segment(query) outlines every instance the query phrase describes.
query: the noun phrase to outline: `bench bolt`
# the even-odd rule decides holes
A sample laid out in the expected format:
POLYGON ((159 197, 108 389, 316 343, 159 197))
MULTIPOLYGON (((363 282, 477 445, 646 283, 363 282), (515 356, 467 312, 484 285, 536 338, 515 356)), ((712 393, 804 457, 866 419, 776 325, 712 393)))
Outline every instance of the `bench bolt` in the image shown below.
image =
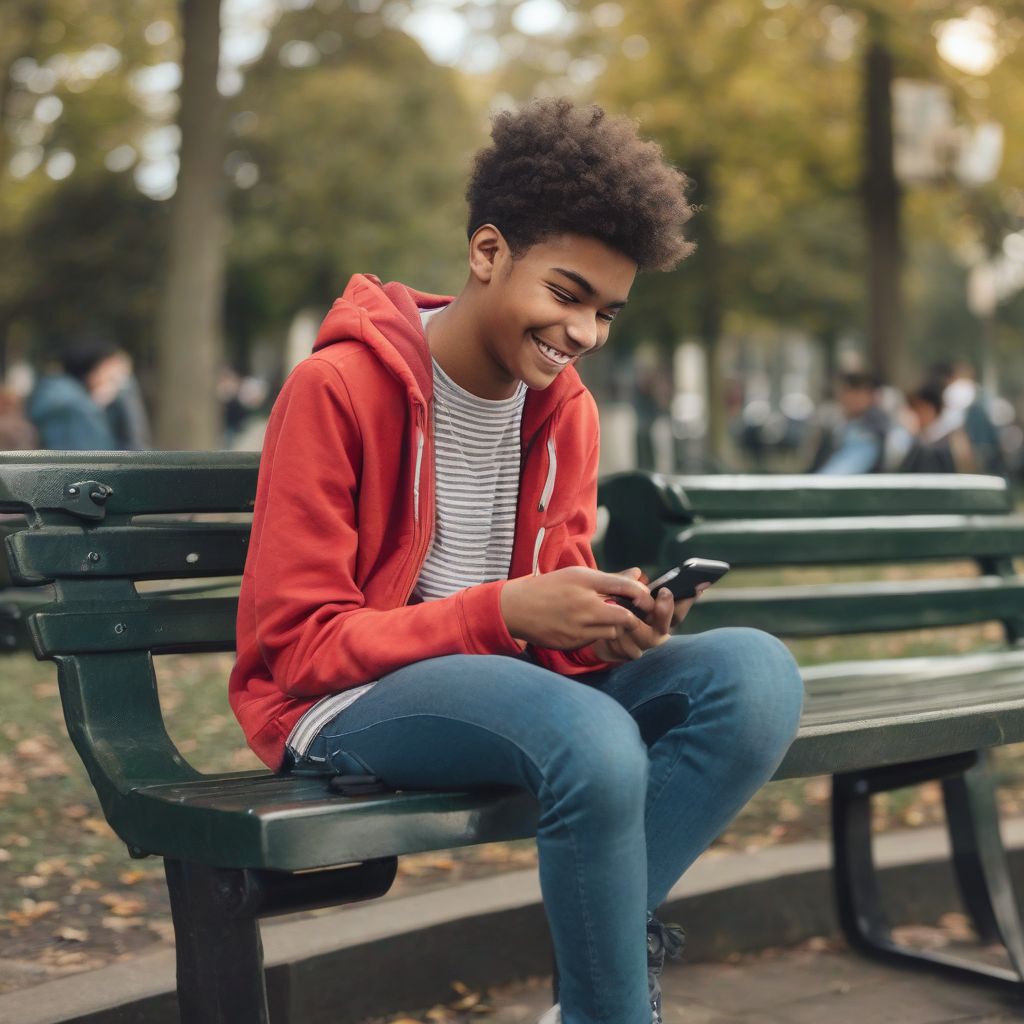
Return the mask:
POLYGON ((101 560, 101 556, 98 552, 90 551, 87 556, 89 561, 95 563, 99 562, 101 560))
POLYGON ((115 625, 114 630, 116 634, 122 634, 126 632, 127 628, 126 624, 120 622, 115 625))

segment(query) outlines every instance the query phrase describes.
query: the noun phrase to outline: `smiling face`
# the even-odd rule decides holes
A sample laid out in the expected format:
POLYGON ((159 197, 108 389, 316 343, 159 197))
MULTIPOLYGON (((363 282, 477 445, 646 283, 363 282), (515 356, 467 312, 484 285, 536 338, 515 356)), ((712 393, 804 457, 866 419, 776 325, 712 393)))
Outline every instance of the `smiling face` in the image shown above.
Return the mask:
POLYGON ((482 397, 499 398, 511 395, 520 380, 535 389, 545 389, 565 367, 606 344, 612 321, 626 301, 638 268, 634 260, 594 238, 571 234, 560 235, 536 244, 514 261, 501 233, 489 224, 475 231, 470 246, 470 314, 475 338, 472 383, 463 385, 482 397))

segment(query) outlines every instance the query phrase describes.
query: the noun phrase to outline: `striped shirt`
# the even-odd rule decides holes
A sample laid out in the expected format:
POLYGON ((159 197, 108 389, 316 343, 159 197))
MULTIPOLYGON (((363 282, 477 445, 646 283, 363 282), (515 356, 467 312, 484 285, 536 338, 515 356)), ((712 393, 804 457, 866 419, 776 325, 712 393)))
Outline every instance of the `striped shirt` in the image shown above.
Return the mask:
MULTIPOLYGON (((434 402, 433 406, 436 512, 434 536, 412 595, 426 601, 449 596, 466 587, 507 578, 512 554, 519 484, 521 420, 528 386, 522 381, 509 399, 489 400, 473 395, 451 380, 433 359, 434 402)), ((288 746, 295 756, 303 756, 316 735, 329 721, 377 684, 372 682, 325 697, 314 705, 297 721, 288 739, 288 746)), ((439 309, 421 311, 423 326, 439 309)))
POLYGON ((433 541, 413 593, 424 600, 446 597, 468 586, 507 578, 513 546, 520 471, 520 428, 527 387, 522 381, 509 399, 490 400, 477 397, 453 382, 434 359, 434 431, 437 508, 433 541))

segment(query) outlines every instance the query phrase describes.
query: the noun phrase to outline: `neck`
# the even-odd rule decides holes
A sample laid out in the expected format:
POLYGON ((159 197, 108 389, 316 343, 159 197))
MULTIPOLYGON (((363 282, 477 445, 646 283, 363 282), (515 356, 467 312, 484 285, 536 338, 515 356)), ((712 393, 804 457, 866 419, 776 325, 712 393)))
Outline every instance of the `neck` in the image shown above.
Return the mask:
POLYGON ((442 311, 429 319, 426 326, 427 341, 431 354, 451 380, 467 391, 481 398, 492 400, 509 398, 515 393, 518 382, 501 371, 488 356, 482 341, 478 319, 470 297, 463 291, 442 311))

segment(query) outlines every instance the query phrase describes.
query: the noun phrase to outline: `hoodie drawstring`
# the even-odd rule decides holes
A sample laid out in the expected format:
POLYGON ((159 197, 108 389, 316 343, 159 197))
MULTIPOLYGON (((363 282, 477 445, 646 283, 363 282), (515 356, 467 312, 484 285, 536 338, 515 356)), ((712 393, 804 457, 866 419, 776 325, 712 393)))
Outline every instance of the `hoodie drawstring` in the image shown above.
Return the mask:
MULTIPOLYGON (((549 437, 546 445, 548 456, 548 468, 546 480, 544 485, 538 507, 538 512, 544 512, 547 508, 553 493, 557 470, 557 460, 555 446, 553 437, 549 437)), ((533 575, 539 575, 539 559, 545 533, 545 528, 541 525, 536 536, 533 557, 533 575)))
POLYGON ((417 451, 415 467, 413 494, 414 498, 414 523, 419 524, 420 486, 420 482, 422 462, 425 438, 423 430, 421 426, 417 424, 417 451))
POLYGON ((546 445, 548 454, 548 471, 547 476, 538 507, 538 511, 543 512, 547 507, 552 495, 554 489, 557 467, 557 461, 553 436, 549 438, 546 445))

